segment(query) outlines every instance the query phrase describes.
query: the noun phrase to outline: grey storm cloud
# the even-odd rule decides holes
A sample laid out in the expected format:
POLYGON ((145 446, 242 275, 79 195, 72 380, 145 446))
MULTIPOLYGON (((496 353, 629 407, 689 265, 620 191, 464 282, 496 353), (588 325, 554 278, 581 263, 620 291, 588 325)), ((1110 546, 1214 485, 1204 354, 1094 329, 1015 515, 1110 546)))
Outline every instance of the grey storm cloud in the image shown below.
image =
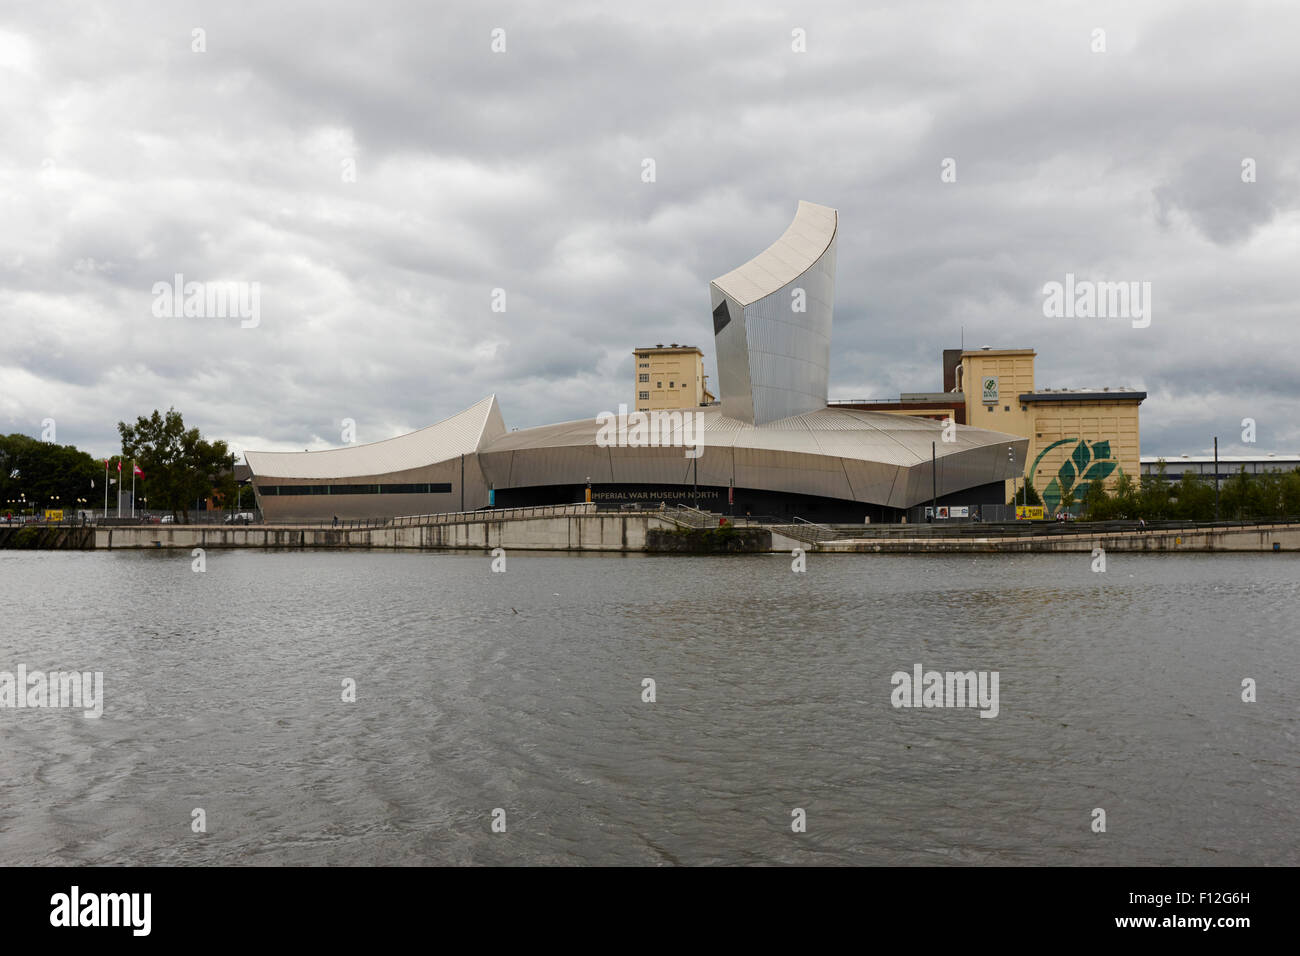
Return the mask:
POLYGON ((1195 453, 1257 418, 1261 449, 1294 453, 1300 445, 1300 383, 1295 375, 1300 132, 1291 93, 1300 83, 1293 46, 1300 10, 1283 3, 827 3, 805 8, 739 1, 714 4, 141 3, 8 5, 0 14, 0 429, 38 434, 42 418, 56 419, 60 438, 101 454, 116 448, 115 422, 175 405, 190 423, 242 450, 336 446, 344 417, 367 442, 433 423, 495 391, 511 427, 591 416, 632 396, 632 348, 664 341, 697 344, 713 359, 707 282, 760 252, 783 231, 801 198, 841 211, 831 397, 879 397, 940 388, 940 350, 960 344, 1035 347, 1040 387, 1131 386, 1150 392, 1141 416, 1144 453, 1195 453), (1151 282, 1155 317, 1146 330, 1115 320, 1045 318, 1042 287, 1065 277, 1151 282), (187 281, 259 283, 261 321, 154 316, 152 287, 180 273, 187 281), (491 52, 493 29, 505 29, 506 53, 491 52), (955 160, 957 182, 941 182, 941 162, 955 160), (496 288, 508 295, 504 314, 489 307, 496 288), (794 29, 806 31, 806 53, 791 49, 794 29), (653 184, 640 178, 645 157, 657 164, 653 184), (1105 52, 1093 52, 1095 29, 1105 30, 1105 52))

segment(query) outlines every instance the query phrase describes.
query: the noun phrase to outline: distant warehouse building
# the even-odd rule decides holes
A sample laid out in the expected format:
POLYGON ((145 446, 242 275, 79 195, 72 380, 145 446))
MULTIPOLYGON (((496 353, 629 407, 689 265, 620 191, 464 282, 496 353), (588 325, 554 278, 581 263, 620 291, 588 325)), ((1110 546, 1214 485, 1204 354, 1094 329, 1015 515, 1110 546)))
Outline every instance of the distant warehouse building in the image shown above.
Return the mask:
POLYGON ((1243 469, 1250 475, 1292 471, 1300 467, 1300 456, 1269 454, 1252 456, 1220 456, 1216 459, 1213 455, 1182 455, 1170 457, 1143 456, 1141 460, 1141 472, 1143 476, 1158 474, 1160 463, 1164 462, 1166 477, 1173 482, 1179 481, 1185 473, 1191 473, 1207 481, 1213 481, 1217 475, 1220 481, 1225 481, 1241 473, 1243 469))
POLYGON ((701 409, 703 379, 684 374, 685 392, 666 400, 683 410, 601 414, 593 418, 508 432, 493 396, 436 425, 382 442, 315 452, 246 452, 260 506, 270 521, 378 517, 589 500, 604 506, 686 504, 717 512, 840 521, 895 521, 937 498, 941 505, 1003 504, 1006 482, 1018 473, 1031 442, 1025 437, 981 427, 959 426, 947 433, 941 422, 827 404, 838 216, 834 209, 801 201, 795 219, 779 240, 756 258, 709 284, 721 402, 701 409))

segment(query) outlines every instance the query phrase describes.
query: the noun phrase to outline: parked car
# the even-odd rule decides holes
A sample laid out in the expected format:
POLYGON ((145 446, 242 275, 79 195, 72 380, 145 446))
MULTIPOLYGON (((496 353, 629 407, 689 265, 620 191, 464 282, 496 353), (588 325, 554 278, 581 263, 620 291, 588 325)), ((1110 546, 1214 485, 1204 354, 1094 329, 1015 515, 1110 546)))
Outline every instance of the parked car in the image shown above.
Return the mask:
POLYGON ((255 519, 255 514, 247 512, 240 512, 226 517, 224 523, 229 524, 251 524, 255 519))
POLYGON ((160 523, 174 523, 175 520, 174 515, 165 515, 160 519, 160 523))

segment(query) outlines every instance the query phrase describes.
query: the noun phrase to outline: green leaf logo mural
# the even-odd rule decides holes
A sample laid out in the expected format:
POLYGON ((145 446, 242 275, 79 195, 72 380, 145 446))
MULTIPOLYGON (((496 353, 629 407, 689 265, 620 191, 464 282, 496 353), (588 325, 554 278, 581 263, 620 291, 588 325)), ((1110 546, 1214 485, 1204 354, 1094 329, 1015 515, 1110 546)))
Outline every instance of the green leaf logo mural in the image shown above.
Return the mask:
POLYGON ((1056 512, 1060 507, 1063 498, 1068 492, 1077 503, 1085 496, 1092 482, 1104 481, 1114 473, 1122 473, 1118 462, 1113 456, 1109 439, 1091 442, 1077 438, 1070 438, 1056 441, 1044 448, 1036 458, 1029 472, 1049 514, 1056 512), (1060 447, 1074 445, 1066 455, 1055 476, 1050 479, 1045 488, 1039 489, 1039 464, 1048 453, 1060 447))

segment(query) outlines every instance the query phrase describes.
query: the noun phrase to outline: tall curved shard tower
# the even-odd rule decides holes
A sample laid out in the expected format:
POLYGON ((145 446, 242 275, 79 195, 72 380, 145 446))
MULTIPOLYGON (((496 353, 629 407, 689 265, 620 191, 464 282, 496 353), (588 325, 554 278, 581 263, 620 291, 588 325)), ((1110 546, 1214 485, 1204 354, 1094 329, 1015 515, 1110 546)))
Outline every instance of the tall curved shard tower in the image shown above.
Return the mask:
POLYGON ((755 258, 710 283, 719 384, 724 415, 756 426, 827 407, 834 283, 837 212, 833 208, 802 201, 786 233, 755 258))

